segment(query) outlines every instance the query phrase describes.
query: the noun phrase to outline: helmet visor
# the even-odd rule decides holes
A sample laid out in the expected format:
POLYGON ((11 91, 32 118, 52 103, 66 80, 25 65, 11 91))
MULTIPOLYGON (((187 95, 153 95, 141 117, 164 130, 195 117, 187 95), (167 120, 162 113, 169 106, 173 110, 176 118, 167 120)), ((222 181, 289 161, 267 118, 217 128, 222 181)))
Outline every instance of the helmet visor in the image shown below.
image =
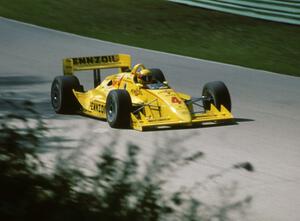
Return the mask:
POLYGON ((140 78, 145 82, 151 82, 152 80, 152 76, 150 75, 144 75, 140 78))

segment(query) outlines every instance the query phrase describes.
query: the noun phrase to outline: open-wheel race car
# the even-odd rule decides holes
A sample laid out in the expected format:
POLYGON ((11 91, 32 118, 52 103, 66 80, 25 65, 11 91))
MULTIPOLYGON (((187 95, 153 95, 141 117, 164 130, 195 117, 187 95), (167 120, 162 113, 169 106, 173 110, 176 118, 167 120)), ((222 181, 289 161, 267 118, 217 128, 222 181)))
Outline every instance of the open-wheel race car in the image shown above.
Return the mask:
POLYGON ((234 119, 231 113, 231 101, 228 89, 223 82, 217 81, 207 83, 203 88, 202 96, 193 99, 190 95, 178 92, 169 86, 164 75, 160 69, 148 69, 142 64, 137 64, 131 70, 131 56, 124 54, 118 54, 116 55, 70 58, 64 59, 63 64, 64 75, 55 77, 51 89, 51 101, 55 112, 66 114, 76 113, 90 116, 105 120, 114 128, 131 128, 142 131, 148 128, 155 128, 163 126, 182 126, 184 127, 207 122, 217 123, 234 119), (83 70, 93 70, 94 80, 94 88, 86 92, 73 72, 83 70), (118 68, 119 73, 107 76, 102 82, 101 80, 100 69, 118 68))

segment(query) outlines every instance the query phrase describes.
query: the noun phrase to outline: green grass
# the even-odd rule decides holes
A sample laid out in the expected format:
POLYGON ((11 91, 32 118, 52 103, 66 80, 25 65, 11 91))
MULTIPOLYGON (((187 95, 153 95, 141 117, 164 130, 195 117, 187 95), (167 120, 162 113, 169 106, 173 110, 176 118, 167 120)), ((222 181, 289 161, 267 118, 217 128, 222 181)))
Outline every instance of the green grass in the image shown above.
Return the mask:
POLYGON ((51 28, 110 41, 146 48, 228 63, 286 74, 300 76, 300 26, 283 24, 228 14, 180 5, 161 0, 91 0, 87 1, 79 0, 0 0, 0 15, 6 17, 51 28))

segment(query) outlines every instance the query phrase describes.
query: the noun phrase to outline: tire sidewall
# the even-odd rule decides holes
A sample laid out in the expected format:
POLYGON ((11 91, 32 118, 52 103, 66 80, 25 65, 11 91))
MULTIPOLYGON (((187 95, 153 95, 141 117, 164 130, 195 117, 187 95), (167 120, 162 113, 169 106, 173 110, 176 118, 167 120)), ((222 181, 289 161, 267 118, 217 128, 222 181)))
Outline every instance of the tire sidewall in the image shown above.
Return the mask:
POLYGON ((55 78, 52 84, 51 89, 51 102, 53 109, 57 112, 59 112, 61 108, 62 95, 62 91, 60 78, 55 78))
POLYGON ((112 128, 128 128, 130 125, 130 115, 132 107, 131 99, 129 93, 125 90, 113 90, 111 91, 110 91, 107 97, 106 106, 106 112, 107 120, 109 124, 112 128))
POLYGON ((216 98, 214 93, 211 88, 204 87, 202 95, 208 98, 208 99, 212 99, 210 103, 210 101, 204 101, 203 104, 205 110, 210 110, 211 106, 210 108, 211 103, 218 108, 218 104, 216 102, 216 98))
POLYGON ((210 82, 204 85, 202 95, 208 98, 211 98, 212 100, 211 102, 207 101, 203 100, 203 105, 205 110, 210 110, 210 105, 211 103, 219 110, 221 109, 221 105, 222 105, 229 111, 231 111, 231 100, 230 95, 228 89, 224 83, 220 81, 213 81, 215 82, 210 82))
POLYGON ((73 89, 78 92, 80 89, 80 84, 78 78, 75 76, 56 76, 54 80, 51 87, 51 102, 53 109, 54 107, 55 112, 65 114, 63 113, 69 114, 77 112, 80 108, 80 105, 78 101, 73 92, 73 89), (55 99, 57 99, 57 102, 55 102, 55 99))
POLYGON ((118 120, 119 108, 119 103, 117 98, 117 94, 113 91, 111 91, 108 96, 107 101, 106 107, 107 119, 108 123, 112 126, 113 126, 117 123, 114 123, 118 120), (112 111, 112 112, 110 115, 110 111, 112 111), (112 108, 113 110, 110 109, 112 108))

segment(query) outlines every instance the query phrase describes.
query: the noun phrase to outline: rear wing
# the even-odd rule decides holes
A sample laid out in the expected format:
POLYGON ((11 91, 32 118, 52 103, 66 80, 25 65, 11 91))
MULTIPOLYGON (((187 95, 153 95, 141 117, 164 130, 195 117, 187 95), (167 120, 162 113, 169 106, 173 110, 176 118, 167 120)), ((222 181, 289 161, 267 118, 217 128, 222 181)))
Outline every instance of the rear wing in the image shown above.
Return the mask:
POLYGON ((117 54, 115 55, 97 56, 83 57, 69 58, 63 59, 63 69, 64 75, 73 75, 75 71, 94 70, 106 69, 111 68, 119 68, 121 73, 131 68, 131 59, 130 55, 124 54, 117 54))
POLYGON ((93 70, 94 76, 94 87, 97 87, 101 82, 101 80, 100 69, 119 68, 119 72, 124 72, 130 70, 131 66, 131 59, 130 55, 124 54, 118 54, 114 55, 96 56, 69 58, 63 59, 63 69, 64 75, 73 75, 75 71, 78 71, 93 70))

